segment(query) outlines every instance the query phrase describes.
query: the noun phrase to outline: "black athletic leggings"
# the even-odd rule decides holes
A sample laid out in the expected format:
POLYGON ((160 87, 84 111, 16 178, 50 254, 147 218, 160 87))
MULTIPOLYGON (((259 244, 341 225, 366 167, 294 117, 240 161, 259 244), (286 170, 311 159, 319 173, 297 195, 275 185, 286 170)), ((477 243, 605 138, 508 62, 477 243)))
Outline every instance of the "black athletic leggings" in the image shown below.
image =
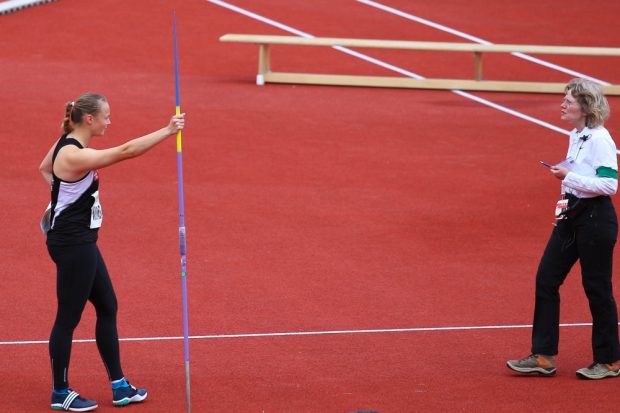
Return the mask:
POLYGON ((110 380, 117 380, 123 377, 120 361, 119 346, 116 321, 117 309, 117 300, 104 261, 95 242, 90 244, 69 246, 48 246, 48 251, 57 267, 57 296, 58 306, 56 318, 51 333, 49 348, 53 374, 53 388, 59 390, 68 387, 68 373, 73 333, 79 322, 87 301, 91 301, 95 308, 97 317, 96 328, 96 343, 110 380))

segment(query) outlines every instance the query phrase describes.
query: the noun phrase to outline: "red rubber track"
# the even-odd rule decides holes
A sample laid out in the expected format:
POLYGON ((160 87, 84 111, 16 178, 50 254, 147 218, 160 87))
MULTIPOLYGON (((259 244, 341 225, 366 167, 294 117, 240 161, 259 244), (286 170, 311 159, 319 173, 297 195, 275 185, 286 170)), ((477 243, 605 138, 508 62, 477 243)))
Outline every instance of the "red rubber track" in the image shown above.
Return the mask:
MULTIPOLYGON (((37 226, 49 193, 36 168, 58 134, 64 103, 89 90, 106 94, 112 107, 112 126, 94 145, 107 148, 165 125, 174 110, 171 10, 176 9, 179 31, 182 109, 188 114, 184 142, 190 333, 200 335, 404 328, 528 325, 532 319, 535 269, 549 233, 559 185, 537 161, 558 162, 566 151, 566 136, 447 92, 255 84, 257 47, 218 42, 224 33, 287 33, 202 0, 106 0, 95 2, 62 0, 0 17, 0 102, 4 126, 0 130, 1 229, 0 254, 4 266, 0 302, 0 351, 2 412, 48 411, 50 375, 46 344, 6 344, 26 340, 46 340, 55 315, 55 271, 37 226)), ((590 363, 590 327, 562 328, 558 376, 551 379, 518 377, 506 369, 505 360, 528 354, 530 328, 517 328, 203 339, 191 341, 192 403, 193 412, 347 412, 371 409, 382 413, 423 411, 504 412, 614 410, 617 381, 585 382, 576 379, 573 371, 590 363)), ((145 156, 100 172, 105 220, 99 243, 114 281, 119 303, 119 327, 122 338, 182 336, 175 147, 172 139, 145 156)), ((384 0, 390 6, 497 43, 618 46, 620 37, 616 22, 620 6, 612 1, 485 2, 384 0)), ((466 41, 353 1, 236 0, 232 3, 316 36, 455 41, 466 41)), ((148 401, 129 409, 144 412, 185 412, 182 342, 178 340, 122 341, 123 367, 130 381, 149 389, 148 401)), ((330 49, 274 49, 274 69, 380 74, 391 73, 330 49)), ((72 387, 99 401, 101 412, 113 411, 107 379, 94 342, 74 344, 70 376, 72 387)), ((424 76, 471 76, 472 57, 364 49, 369 54, 424 76)), ((564 128, 559 119, 560 96, 487 93, 480 96, 564 128)), ((509 56, 484 58, 486 78, 567 80, 571 77, 509 56)), ((562 289, 562 323, 588 323, 590 319, 577 267, 562 289)), ((616 59, 543 58, 610 82, 620 82, 616 59)), ((94 337, 94 311, 88 306, 74 339, 94 337)), ((607 125, 616 138, 620 133, 620 117, 613 114, 607 125)), ((620 98, 609 98, 613 111, 620 107, 620 98)))

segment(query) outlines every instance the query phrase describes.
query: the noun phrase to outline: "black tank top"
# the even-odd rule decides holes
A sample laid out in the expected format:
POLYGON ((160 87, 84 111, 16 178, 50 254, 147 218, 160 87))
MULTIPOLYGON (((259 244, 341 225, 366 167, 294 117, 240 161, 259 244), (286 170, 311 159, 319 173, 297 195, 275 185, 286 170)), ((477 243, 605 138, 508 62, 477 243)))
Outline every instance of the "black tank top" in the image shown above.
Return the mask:
MULTIPOLYGON (((89 171, 85 176, 74 182, 64 181, 53 174, 51 197, 51 227, 47 234, 47 244, 55 246, 84 244, 96 242, 98 237, 98 231, 102 221, 102 211, 99 202, 99 180, 97 171, 89 171)), ((80 142, 73 138, 68 137, 65 133, 59 140, 54 150, 52 160, 53 164, 61 148, 68 145, 74 145, 81 149, 83 148, 80 142)))

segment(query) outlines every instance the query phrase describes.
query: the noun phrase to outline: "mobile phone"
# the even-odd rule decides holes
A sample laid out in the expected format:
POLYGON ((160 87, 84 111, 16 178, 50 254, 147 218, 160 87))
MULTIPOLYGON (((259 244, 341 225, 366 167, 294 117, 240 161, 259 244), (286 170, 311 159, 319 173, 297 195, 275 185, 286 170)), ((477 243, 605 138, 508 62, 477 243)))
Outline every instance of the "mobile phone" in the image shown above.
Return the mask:
POLYGON ((544 166, 548 168, 550 168, 553 166, 545 162, 541 161, 539 162, 544 166))

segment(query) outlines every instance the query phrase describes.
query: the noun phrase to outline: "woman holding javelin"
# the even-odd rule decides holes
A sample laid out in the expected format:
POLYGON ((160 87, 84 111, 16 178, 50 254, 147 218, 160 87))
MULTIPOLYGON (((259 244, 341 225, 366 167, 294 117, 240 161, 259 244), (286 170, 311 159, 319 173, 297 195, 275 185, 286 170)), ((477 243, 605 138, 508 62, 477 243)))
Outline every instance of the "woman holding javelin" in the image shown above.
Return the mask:
POLYGON ((119 146, 103 150, 89 149, 90 140, 96 136, 103 136, 110 121, 110 107, 105 97, 94 93, 87 93, 66 105, 66 114, 63 124, 63 134, 46 155, 39 168, 46 181, 52 185, 49 222, 46 227, 48 251, 57 268, 57 312, 49 343, 49 348, 53 377, 53 388, 50 407, 55 410, 78 411, 90 411, 97 408, 97 402, 83 398, 69 387, 68 373, 73 332, 79 322, 87 301, 94 305, 96 312, 96 343, 112 385, 114 406, 121 406, 145 400, 148 391, 132 386, 125 378, 121 367, 116 319, 117 311, 117 302, 112 283, 96 243, 103 216, 99 198, 99 179, 97 170, 130 158, 140 156, 184 127, 184 114, 173 116, 167 126, 152 133, 129 141, 119 146))
POLYGON ((618 334, 618 315, 612 287, 612 259, 618 231, 617 217, 610 197, 616 193, 618 185, 618 172, 616 146, 608 131, 603 125, 609 114, 609 107, 606 99, 596 84, 583 79, 573 79, 567 84, 561 107, 561 119, 573 125, 566 160, 550 168, 551 173, 562 182, 562 197, 556 208, 556 223, 539 265, 536 277, 536 291, 532 338, 531 355, 520 360, 508 360, 507 367, 521 373, 536 373, 549 376, 556 374, 556 363, 554 357, 558 352, 560 299, 559 288, 574 264, 579 260, 582 274, 582 284, 588 299, 593 322, 592 331, 593 362, 589 366, 575 371, 578 377, 588 379, 601 379, 620 375, 620 346, 618 334))

